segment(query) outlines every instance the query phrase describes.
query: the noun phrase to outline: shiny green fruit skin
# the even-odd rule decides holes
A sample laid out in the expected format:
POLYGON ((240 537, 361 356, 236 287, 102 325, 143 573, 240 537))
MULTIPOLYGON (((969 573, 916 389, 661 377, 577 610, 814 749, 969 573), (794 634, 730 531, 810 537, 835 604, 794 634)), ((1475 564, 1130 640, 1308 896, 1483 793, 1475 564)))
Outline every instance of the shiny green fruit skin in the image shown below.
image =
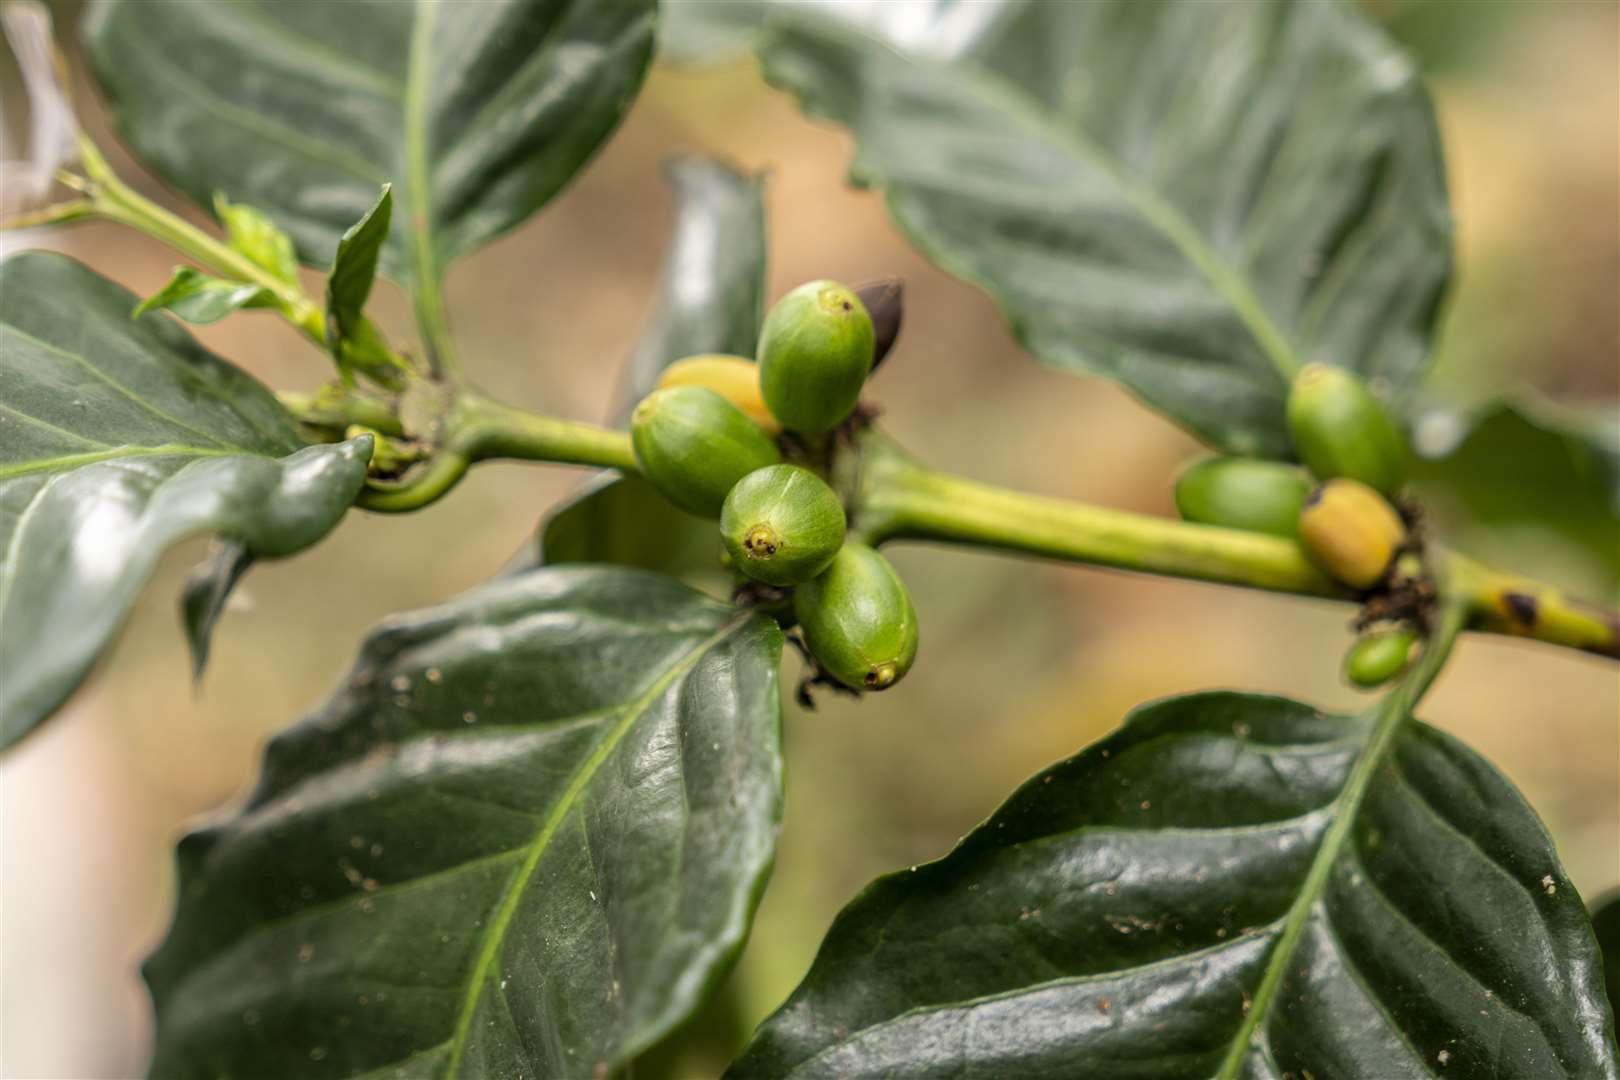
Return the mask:
POLYGON ((1297 537, 1302 548, 1316 565, 1336 580, 1358 590, 1368 589, 1382 578, 1407 537, 1405 527, 1396 511, 1377 491, 1358 481, 1337 477, 1312 492, 1300 514, 1297 537))
POLYGON ((1300 469, 1283 463, 1238 457, 1219 456, 1202 459, 1182 471, 1175 484, 1175 503, 1182 518, 1189 521, 1293 538, 1302 506, 1312 487, 1310 480, 1300 469))
POLYGON ((1399 675, 1406 667, 1418 636, 1414 631, 1404 629, 1370 634, 1357 640, 1347 652, 1344 665, 1345 676, 1349 682, 1358 687, 1370 689, 1380 686, 1399 675))
POLYGON ((683 509, 704 517, 717 518, 731 487, 754 470, 780 462, 781 454, 774 441, 739 409, 713 390, 688 384, 655 391, 640 402, 631 417, 632 446, 639 469, 661 494, 683 509))
POLYGON ((830 432, 851 413, 873 364, 875 343, 873 323, 861 300, 849 287, 823 279, 802 285, 782 297, 772 308, 763 325, 758 352, 761 392, 773 415, 789 430, 812 435, 830 432))
POLYGON ((866 545, 845 544, 825 572, 795 590, 795 611, 808 646, 822 666, 839 681, 855 690, 880 691, 894 685, 912 666, 918 646, 918 622, 910 596, 895 570, 881 554, 866 545))
POLYGON ((1287 419, 1294 448, 1301 461, 1322 481, 1341 477, 1360 481, 1386 495, 1394 495, 1405 481, 1406 457, 1405 441, 1381 404, 1357 375, 1345 369, 1323 364, 1309 364, 1296 376, 1287 400, 1287 419))
POLYGON ((833 489, 813 471, 793 465, 777 464, 753 471, 736 484, 726 498, 720 516, 720 531, 735 568, 757 580, 782 587, 807 581, 827 568, 843 544, 846 524, 843 506, 833 489))

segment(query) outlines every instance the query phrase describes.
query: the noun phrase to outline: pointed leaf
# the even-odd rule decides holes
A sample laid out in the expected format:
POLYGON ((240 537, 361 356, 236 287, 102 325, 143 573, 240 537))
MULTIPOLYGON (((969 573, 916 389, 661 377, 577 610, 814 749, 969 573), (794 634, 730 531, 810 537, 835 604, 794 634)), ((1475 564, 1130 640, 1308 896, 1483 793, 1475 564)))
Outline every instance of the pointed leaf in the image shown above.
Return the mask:
POLYGON ((306 447, 270 391, 201 347, 174 321, 154 315, 130 319, 136 297, 68 258, 29 252, 0 263, 0 553, 0 747, 21 738, 60 704, 81 680, 117 628, 164 548, 187 534, 206 529, 237 540, 259 556, 285 556, 319 540, 337 522, 363 483, 371 439, 306 447))
POLYGON ((882 191, 893 217, 916 245, 945 269, 988 290, 1028 350, 1049 365, 1111 377, 1215 446, 1234 452, 1283 456, 1289 452, 1282 407, 1291 375, 1310 360, 1353 368, 1396 396, 1412 386, 1424 368, 1437 303, 1451 263, 1449 210, 1432 108, 1411 64, 1353 4, 1320 0, 1054 3, 1002 0, 989 3, 855 6, 870 32, 857 31, 835 6, 772 5, 778 20, 759 48, 767 79, 796 95, 807 112, 849 126, 859 147, 852 178, 882 191))
POLYGON ((252 206, 231 203, 216 192, 214 203, 215 214, 224 226, 230 246, 254 263, 288 284, 298 285, 297 257, 290 238, 264 214, 252 206))
POLYGON ((233 541, 216 541, 204 562, 195 567, 182 588, 181 605, 181 619, 191 656, 194 680, 200 680, 209 657, 213 632, 233 589, 253 563, 253 557, 243 544, 233 541))
POLYGON ((277 300, 260 286, 249 283, 225 280, 209 276, 189 267, 176 267, 172 277, 162 290, 138 304, 132 314, 137 317, 156 310, 167 310, 185 321, 199 325, 211 324, 238 310, 276 306, 277 300))
POLYGON ((1491 766, 1451 738, 1411 721, 1386 742, 1367 717, 1331 716, 1287 699, 1207 692, 1139 708, 1116 734, 1030 780, 943 860, 878 879, 839 915, 806 979, 727 1075, 732 1078, 994 1077, 998 1080, 1063 1076, 1158 1080, 1485 1076, 1539 1080, 1620 1076, 1592 927, 1547 835, 1523 799, 1491 766))
POLYGON ((384 184, 376 201, 359 220, 341 235, 327 283, 327 310, 329 322, 337 328, 332 344, 335 351, 360 322, 376 276, 381 249, 387 238, 392 212, 392 185, 384 184))
POLYGON ((772 622, 706 599, 665 577, 617 568, 558 568, 501 580, 437 608, 393 618, 370 637, 349 680, 323 709, 271 743, 258 789, 240 815, 181 842, 179 910, 168 939, 146 967, 158 1014, 155 1077, 606 1077, 690 1014, 727 969, 741 945, 772 861, 782 800, 777 671, 782 638, 772 622))
POLYGON ((187 0, 98 0, 85 27, 93 65, 123 135, 147 164, 202 206, 217 192, 259 208, 290 234, 306 264, 330 266, 340 235, 371 206, 380 184, 393 181, 401 206, 381 255, 382 271, 419 291, 433 286, 449 263, 516 225, 551 198, 573 176, 615 126, 639 87, 652 48, 654 0, 485 0, 474 5, 433 0, 388 2, 200 4, 187 0))

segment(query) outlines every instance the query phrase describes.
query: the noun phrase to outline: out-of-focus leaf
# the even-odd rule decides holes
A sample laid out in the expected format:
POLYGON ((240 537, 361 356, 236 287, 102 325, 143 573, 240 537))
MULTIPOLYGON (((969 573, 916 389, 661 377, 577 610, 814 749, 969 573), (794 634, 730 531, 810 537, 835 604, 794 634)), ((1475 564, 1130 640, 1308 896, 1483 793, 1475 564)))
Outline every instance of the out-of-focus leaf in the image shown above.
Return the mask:
POLYGON ((341 234, 373 204, 379 185, 392 181, 402 204, 380 258, 385 273, 418 289, 438 279, 450 262, 514 226, 549 200, 579 169, 618 122, 639 87, 652 49, 654 0, 492 0, 455 4, 445 0, 249 3, 197 3, 192 0, 98 0, 85 21, 90 56, 121 133, 146 163, 203 206, 217 193, 258 207, 291 235, 304 262, 330 266, 341 234))
POLYGON ((27 0, 12 0, 0 7, 0 27, 16 58, 28 103, 30 136, 26 160, 0 162, 0 214, 19 214, 42 207, 48 200, 57 170, 77 162, 79 128, 68 91, 71 81, 66 64, 54 41, 50 11, 44 4, 27 0))
POLYGON ((727 1075, 734 1080, 1094 1076, 1117 1080, 1280 1080, 1285 1077, 1396 1077, 1613 1078, 1620 1073, 1591 925, 1543 827, 1516 791, 1489 764, 1447 736, 1413 721, 1382 742, 1370 717, 1332 716, 1288 699, 1210 692, 1168 700, 1137 710, 1118 733, 1033 778, 943 860, 878 879, 839 915, 805 980, 727 1075))
POLYGON ((1620 596, 1620 409, 1612 402, 1586 411, 1562 407, 1521 394, 1515 401, 1498 403, 1468 418, 1440 409, 1417 417, 1413 438, 1420 457, 1414 472, 1424 500, 1449 535, 1460 535, 1466 547, 1483 557, 1512 565, 1524 555, 1514 544, 1557 536, 1582 556, 1585 567, 1546 565, 1547 574, 1567 587, 1620 596))
POLYGON ((182 589, 180 608, 182 623, 191 656, 194 679, 200 680, 209 657, 213 632, 233 589, 253 563, 253 556, 242 543, 231 541, 216 541, 204 562, 193 569, 182 589))
POLYGON ((850 127, 858 146, 852 179, 882 191, 898 226, 941 267, 988 290, 1028 350, 1054 367, 1106 375, 1222 450, 1273 457, 1290 453, 1282 409, 1291 375, 1306 362, 1322 361, 1357 370, 1388 397, 1404 394, 1423 372, 1437 305, 1451 268, 1450 215, 1432 106, 1410 63, 1352 4, 1317 0, 1162 2, 1139 0, 943 2, 875 5, 848 19, 836 8, 773 4, 760 52, 766 78, 797 96, 806 111, 850 127))
POLYGON ((229 245, 254 263, 288 284, 298 285, 297 257, 291 239, 264 214, 251 206, 231 203, 216 193, 214 204, 215 214, 224 227, 229 245))
POLYGON ((210 324, 244 308, 276 307, 277 300, 262 287, 251 283, 225 280, 209 276, 190 267, 182 266, 176 268, 172 277, 159 292, 141 302, 134 308, 133 317, 139 317, 151 311, 166 310, 188 322, 200 325, 210 324))
MULTIPOLYGON (((762 178, 746 176, 715 160, 693 157, 672 161, 665 170, 676 196, 675 226, 651 319, 625 369, 615 410, 622 423, 637 401, 652 389, 664 368, 678 359, 706 352, 752 357, 763 312, 765 261, 762 178)), ((572 562, 606 562, 666 571, 703 584, 717 576, 719 549, 715 525, 673 507, 645 481, 609 473, 587 482, 575 495, 546 513, 530 553, 520 555, 515 566, 572 562)))
POLYGON ((0 265, 0 573, 0 746, 11 744, 48 716, 80 682, 111 637, 163 550, 185 535, 205 529, 236 540, 257 555, 282 557, 324 537, 349 507, 364 479, 371 441, 368 436, 337 444, 305 447, 273 395, 250 377, 201 348, 178 324, 161 316, 129 317, 136 297, 71 260, 51 254, 24 253, 0 265))
POLYGON ((241 814, 181 842, 179 910, 167 940, 145 968, 159 1017, 153 1075, 172 1080, 221 1077, 605 1077, 690 1015, 723 975, 743 943, 774 854, 782 801, 777 670, 782 637, 771 621, 709 600, 665 577, 619 568, 548 568, 488 585, 440 607, 391 619, 368 639, 350 679, 319 712, 271 743, 258 788, 241 814))
POLYGON ((664 171, 675 197, 675 227, 665 257, 653 313, 624 370, 617 408, 620 420, 627 420, 637 401, 652 390, 664 368, 679 359, 703 353, 723 353, 753 358, 764 309, 766 260, 763 209, 763 177, 744 175, 718 160, 688 156, 668 162, 664 171))

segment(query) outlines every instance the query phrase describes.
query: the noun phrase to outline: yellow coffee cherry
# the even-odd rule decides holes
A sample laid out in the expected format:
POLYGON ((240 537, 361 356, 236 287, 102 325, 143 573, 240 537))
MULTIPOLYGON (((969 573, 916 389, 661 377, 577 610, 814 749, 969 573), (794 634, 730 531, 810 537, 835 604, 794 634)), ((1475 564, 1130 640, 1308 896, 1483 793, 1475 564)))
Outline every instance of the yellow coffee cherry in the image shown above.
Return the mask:
POLYGON ((1340 477, 1320 486, 1307 499, 1299 517, 1298 540, 1309 557, 1326 573, 1354 589, 1366 589, 1380 581, 1406 537, 1405 527, 1395 509, 1376 491, 1362 482, 1340 477))
POLYGON ((657 389, 692 385, 701 386, 720 394, 773 437, 781 432, 781 425, 766 405, 760 389, 758 365, 752 360, 724 354, 701 354, 679 360, 664 369, 657 383, 657 389))

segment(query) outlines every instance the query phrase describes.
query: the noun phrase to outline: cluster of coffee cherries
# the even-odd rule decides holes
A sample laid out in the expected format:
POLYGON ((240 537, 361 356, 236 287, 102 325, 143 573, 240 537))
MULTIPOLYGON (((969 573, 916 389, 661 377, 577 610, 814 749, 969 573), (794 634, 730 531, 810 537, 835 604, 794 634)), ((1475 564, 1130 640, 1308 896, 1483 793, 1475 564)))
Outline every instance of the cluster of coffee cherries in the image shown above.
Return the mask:
POLYGON ((1360 595, 1364 603, 1355 625, 1360 634, 1345 656, 1345 676, 1354 685, 1369 689, 1387 683, 1410 665, 1426 631, 1435 594, 1422 564, 1422 545, 1413 527, 1416 513, 1399 500, 1409 458, 1403 437, 1367 384, 1353 372, 1322 363, 1304 367, 1291 385, 1286 420, 1301 467, 1285 462, 1228 456, 1209 457, 1192 464, 1177 479, 1174 499, 1185 520, 1292 537, 1323 572, 1360 595))
POLYGON ((638 404, 631 418, 632 445, 641 473, 670 501, 693 514, 717 520, 727 562, 744 583, 739 592, 754 599, 785 624, 797 624, 818 668, 816 679, 855 691, 880 691, 894 685, 912 667, 918 644, 917 616, 907 590, 890 563, 871 546, 846 541, 846 507, 826 478, 839 434, 850 428, 866 378, 893 342, 899 323, 899 285, 892 281, 857 290, 827 279, 801 285, 778 300, 763 323, 756 359, 718 355, 691 356, 666 368, 658 387, 638 404))

